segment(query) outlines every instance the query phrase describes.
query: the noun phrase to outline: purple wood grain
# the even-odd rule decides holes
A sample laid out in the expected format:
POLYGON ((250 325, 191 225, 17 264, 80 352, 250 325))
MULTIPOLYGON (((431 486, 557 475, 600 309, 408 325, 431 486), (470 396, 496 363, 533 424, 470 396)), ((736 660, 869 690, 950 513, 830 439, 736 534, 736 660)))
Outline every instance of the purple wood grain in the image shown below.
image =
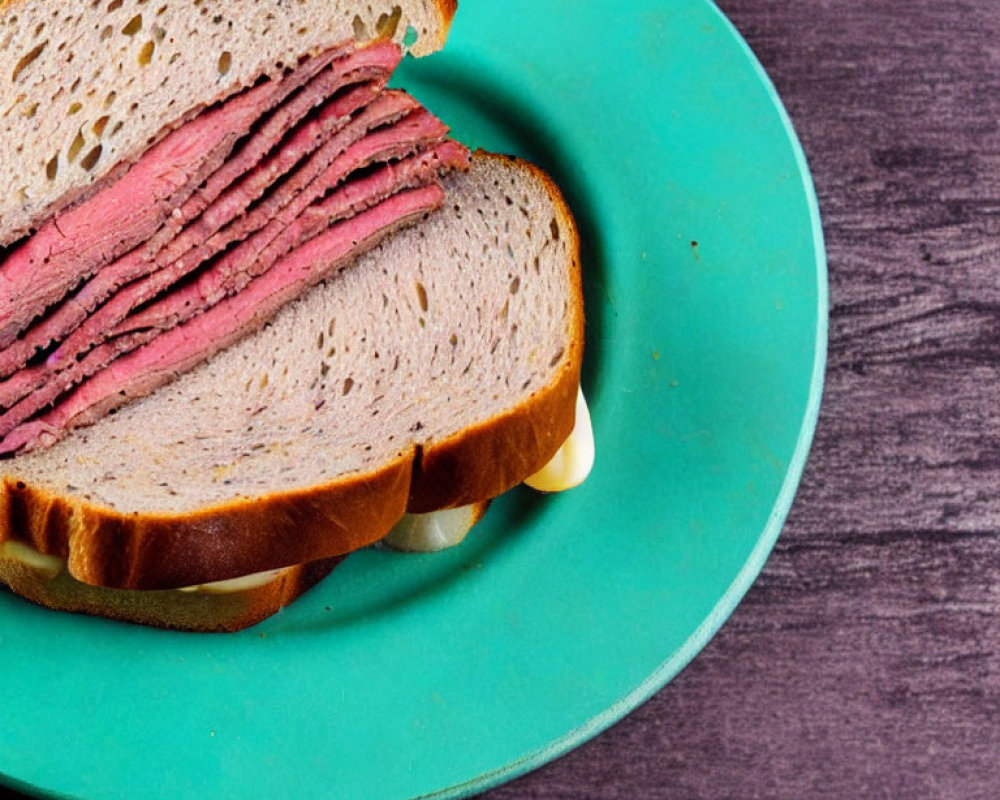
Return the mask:
POLYGON ((490 800, 586 798, 1000 798, 1000 1, 719 0, 768 69, 793 118, 810 161, 823 211, 831 280, 830 354, 825 398, 812 456, 787 526, 761 578, 715 640, 673 683, 619 724, 568 756, 482 796, 490 800))

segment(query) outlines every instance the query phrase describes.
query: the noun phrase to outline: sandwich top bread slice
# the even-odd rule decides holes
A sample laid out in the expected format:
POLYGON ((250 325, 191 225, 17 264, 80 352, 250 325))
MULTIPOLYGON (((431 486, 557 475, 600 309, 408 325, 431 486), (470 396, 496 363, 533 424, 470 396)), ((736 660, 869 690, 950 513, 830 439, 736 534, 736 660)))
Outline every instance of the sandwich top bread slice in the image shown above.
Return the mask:
POLYGON ((536 168, 510 157, 475 154, 470 171, 445 178, 446 205, 418 225, 399 232, 279 312, 269 324, 173 382, 47 448, 19 455, 6 463, 0 509, 3 536, 64 560, 73 579, 97 586, 131 589, 172 589, 243 576, 348 553, 383 537, 404 514, 464 505, 497 496, 539 470, 556 453, 573 428, 582 354, 583 310, 575 225, 555 185, 536 168))

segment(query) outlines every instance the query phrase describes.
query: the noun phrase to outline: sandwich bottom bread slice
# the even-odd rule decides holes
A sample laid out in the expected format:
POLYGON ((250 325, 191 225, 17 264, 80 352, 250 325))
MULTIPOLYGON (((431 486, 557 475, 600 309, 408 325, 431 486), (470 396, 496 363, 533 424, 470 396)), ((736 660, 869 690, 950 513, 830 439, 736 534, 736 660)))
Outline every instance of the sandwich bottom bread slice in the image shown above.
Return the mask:
MULTIPOLYGON (((327 576, 344 559, 344 555, 219 582, 173 590, 125 590, 91 586, 76 580, 67 572, 63 559, 44 555, 14 540, 0 545, 0 580, 20 596, 51 609, 92 615, 157 627, 196 632, 222 632, 239 630, 256 624, 287 606, 327 576)), ((424 515, 406 515, 382 541, 393 549, 414 552, 431 552, 459 543, 484 514, 489 504, 484 502, 424 515)))
POLYGON ((46 449, 21 454, 5 462, 0 504, 1 578, 16 592, 43 605, 179 628, 235 630, 271 614, 332 569, 338 557, 382 539, 406 514, 478 504, 522 482, 549 462, 573 430, 583 346, 583 314, 576 226, 555 186, 542 172, 518 159, 477 153, 468 172, 446 177, 444 206, 414 227, 401 231, 282 310, 258 331, 160 389, 46 449), (225 594, 176 590, 292 568, 264 583, 225 594), (143 596, 141 613, 127 612, 116 590, 143 596), (215 601, 224 596, 228 606, 192 611, 195 599, 215 601), (16 552, 52 556, 43 570, 16 552))

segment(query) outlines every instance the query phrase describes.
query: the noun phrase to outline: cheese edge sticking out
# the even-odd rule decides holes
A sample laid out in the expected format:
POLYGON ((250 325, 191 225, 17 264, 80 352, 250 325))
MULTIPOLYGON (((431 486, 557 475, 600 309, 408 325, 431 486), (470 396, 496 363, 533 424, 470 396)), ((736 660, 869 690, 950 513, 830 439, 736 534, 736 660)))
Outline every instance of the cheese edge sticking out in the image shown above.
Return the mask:
POLYGON ((180 588, 176 591, 189 592, 200 592, 214 594, 236 593, 251 590, 262 587, 281 577, 289 568, 270 570, 221 581, 180 588))
POLYGON ((9 540, 0 544, 0 560, 9 560, 17 562, 32 569, 44 578, 52 579, 58 576, 65 566, 65 561, 59 557, 44 554, 21 542, 9 540))
POLYGON ((424 514, 405 514, 381 542, 393 549, 406 552, 431 553, 446 549, 460 544, 479 518, 477 514, 477 506, 473 504, 424 514))
POLYGON ((524 483, 534 489, 545 492, 561 492, 578 486, 589 476, 595 461, 595 443, 589 410, 581 388, 578 392, 574 430, 550 461, 539 471, 525 480, 524 483))

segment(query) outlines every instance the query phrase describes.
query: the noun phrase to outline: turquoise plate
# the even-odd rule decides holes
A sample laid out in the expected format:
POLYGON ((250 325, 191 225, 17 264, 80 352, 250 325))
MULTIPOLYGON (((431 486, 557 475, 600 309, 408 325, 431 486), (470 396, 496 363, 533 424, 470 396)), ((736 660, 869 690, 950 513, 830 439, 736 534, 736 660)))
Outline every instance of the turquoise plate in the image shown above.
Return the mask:
POLYGON ((406 65, 399 78, 473 145, 519 153, 543 165, 564 189, 581 227, 589 318, 584 388, 591 404, 598 443, 597 468, 582 489, 549 498, 518 489, 498 503, 463 547, 435 556, 358 553, 297 604, 254 629, 233 635, 182 635, 48 612, 0 592, 0 772, 19 789, 83 798, 219 797, 368 798, 458 797, 485 789, 555 757, 611 724, 666 683, 706 644, 758 574, 780 530, 805 462, 820 400, 826 337, 825 263, 817 204, 801 149, 773 88, 753 55, 721 13, 706 0, 468 2, 460 9, 445 53, 406 65))

